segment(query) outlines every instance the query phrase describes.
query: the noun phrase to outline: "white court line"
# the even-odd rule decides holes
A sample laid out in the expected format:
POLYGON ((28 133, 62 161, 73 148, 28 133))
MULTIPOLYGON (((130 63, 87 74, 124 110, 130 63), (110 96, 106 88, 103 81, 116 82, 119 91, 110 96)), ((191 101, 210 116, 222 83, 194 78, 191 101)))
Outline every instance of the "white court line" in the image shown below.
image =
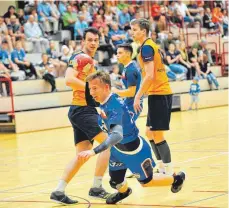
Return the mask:
POLYGON ((223 153, 225 152, 221 153, 208 156, 200 157, 201 158, 190 159, 182 162, 174 163, 174 165, 186 163, 197 161, 206 159, 218 156, 223 155, 228 155, 228 153, 223 153))

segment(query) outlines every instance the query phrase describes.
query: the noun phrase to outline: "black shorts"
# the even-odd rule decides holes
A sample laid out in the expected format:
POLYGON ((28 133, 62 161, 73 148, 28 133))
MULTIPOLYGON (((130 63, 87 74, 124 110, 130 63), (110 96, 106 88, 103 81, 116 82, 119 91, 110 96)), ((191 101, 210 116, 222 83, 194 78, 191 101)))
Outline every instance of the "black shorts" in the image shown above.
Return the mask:
POLYGON ((158 131, 169 130, 170 119, 171 115, 172 103, 172 95, 149 95, 148 98, 148 107, 147 122, 146 126, 150 127, 150 130, 154 131, 158 131))
POLYGON ((86 106, 71 106, 69 110, 68 116, 73 128, 74 132, 74 139, 75 145, 83 141, 88 140, 93 144, 93 138, 102 132, 102 131, 98 124, 98 115, 97 111, 94 107, 86 106))

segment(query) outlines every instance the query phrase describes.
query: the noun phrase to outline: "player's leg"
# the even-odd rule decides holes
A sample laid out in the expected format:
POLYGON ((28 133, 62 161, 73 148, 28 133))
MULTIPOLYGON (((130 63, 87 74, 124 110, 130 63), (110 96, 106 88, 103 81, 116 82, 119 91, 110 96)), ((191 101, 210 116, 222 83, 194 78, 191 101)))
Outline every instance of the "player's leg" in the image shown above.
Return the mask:
POLYGON ((106 201, 107 204, 115 204, 129 196, 132 192, 132 189, 128 187, 127 181, 125 179, 126 170, 127 170, 125 165, 116 158, 115 153, 117 151, 113 151, 114 149, 114 148, 113 146, 111 150, 111 155, 109 163, 109 168, 110 180, 109 182, 111 187, 119 191, 110 195, 109 195, 106 201))

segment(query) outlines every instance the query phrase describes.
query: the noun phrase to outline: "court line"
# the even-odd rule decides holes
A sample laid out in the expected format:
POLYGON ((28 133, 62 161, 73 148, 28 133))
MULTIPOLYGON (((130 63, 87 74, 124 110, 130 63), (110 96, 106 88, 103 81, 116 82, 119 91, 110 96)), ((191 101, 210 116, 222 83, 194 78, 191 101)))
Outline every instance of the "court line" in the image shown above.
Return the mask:
POLYGON ((223 194, 217 195, 210 197, 199 200, 188 202, 190 203, 185 203, 184 205, 194 204, 195 203, 208 200, 215 198, 217 198, 221 196, 227 195, 229 193, 225 193, 223 194))
MULTIPOLYGON (((178 205, 165 205, 149 204, 133 204, 125 203, 121 203, 117 205, 120 206, 128 206, 145 207, 170 207, 175 208, 173 207, 186 208, 219 208, 217 207, 212 207, 198 206, 194 206, 178 205)), ((0 201, 0 203, 3 202, 20 203, 55 203, 51 201, 47 201, 31 200, 10 200, 8 201, 0 201)), ((107 206, 107 204, 105 203, 89 203, 92 205, 98 205, 107 206)), ((75 204, 76 206, 79 205, 88 205, 88 203, 80 203, 82 202, 75 204)), ((114 206, 116 206, 115 204, 114 206)))
POLYGON ((228 193, 228 191, 206 191, 196 190, 192 192, 201 192, 214 193, 228 193))

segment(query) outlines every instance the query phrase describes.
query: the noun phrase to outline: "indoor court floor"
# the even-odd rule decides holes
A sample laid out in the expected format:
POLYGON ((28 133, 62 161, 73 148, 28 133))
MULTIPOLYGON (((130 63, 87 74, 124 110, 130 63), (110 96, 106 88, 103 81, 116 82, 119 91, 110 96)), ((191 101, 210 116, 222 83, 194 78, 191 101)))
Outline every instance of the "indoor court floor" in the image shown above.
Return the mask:
MULTIPOLYGON (((184 170, 187 175, 187 179, 181 192, 173 194, 168 187, 142 188, 135 179, 128 179, 129 185, 133 188, 133 193, 119 205, 107 205, 102 201, 93 200, 88 197, 88 191, 93 181, 93 176, 96 158, 92 158, 81 170, 69 185, 66 191, 68 195, 79 200, 79 204, 70 207, 88 208, 86 207, 99 208, 115 207, 122 208, 134 208, 153 207, 168 208, 172 207, 189 208, 211 208, 219 207, 224 208, 228 207, 228 107, 219 107, 195 111, 179 112, 172 113, 171 130, 165 134, 170 145, 175 171, 184 170)), ((60 177, 67 163, 74 157, 75 153, 73 143, 73 133, 71 128, 64 128, 52 130, 20 134, 0 134, 0 208, 39 208, 62 207, 61 205, 56 204, 49 200, 50 192, 55 188, 60 177)), ((142 135, 144 135, 145 125, 146 118, 140 118, 137 123, 142 135)), ((111 192, 115 192, 109 186, 109 176, 106 174, 103 181, 104 187, 111 192)))

